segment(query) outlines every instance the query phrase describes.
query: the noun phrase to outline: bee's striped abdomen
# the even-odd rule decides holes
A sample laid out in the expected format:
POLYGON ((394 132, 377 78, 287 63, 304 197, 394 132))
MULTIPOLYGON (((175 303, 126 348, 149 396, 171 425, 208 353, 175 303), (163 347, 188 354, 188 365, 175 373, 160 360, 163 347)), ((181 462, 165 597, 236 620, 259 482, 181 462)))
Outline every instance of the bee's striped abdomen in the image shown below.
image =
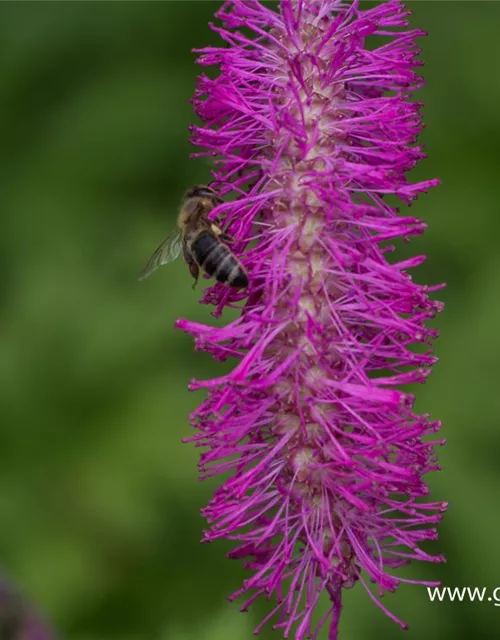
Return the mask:
POLYGON ((248 286, 248 279, 244 269, 228 247, 217 239, 214 235, 207 231, 202 233, 191 243, 190 250, 196 261, 207 274, 216 278, 216 280, 231 287, 242 288, 248 286))
POLYGON ((198 264, 204 268, 204 264, 212 251, 220 244, 216 238, 209 231, 203 231, 193 239, 188 238, 189 249, 198 264))

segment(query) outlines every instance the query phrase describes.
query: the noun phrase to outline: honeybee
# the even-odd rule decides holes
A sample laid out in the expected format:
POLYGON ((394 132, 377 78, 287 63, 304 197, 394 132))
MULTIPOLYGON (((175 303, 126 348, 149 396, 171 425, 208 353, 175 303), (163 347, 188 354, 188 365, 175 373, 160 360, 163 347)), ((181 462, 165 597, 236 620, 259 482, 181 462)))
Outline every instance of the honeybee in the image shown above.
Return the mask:
POLYGON ((223 202, 214 189, 205 185, 195 185, 186 192, 178 217, 176 230, 164 239, 140 274, 140 280, 145 279, 159 267, 169 263, 176 259, 182 251, 184 259, 194 280, 193 289, 195 288, 201 269, 210 276, 214 276, 217 281, 235 288, 243 288, 248 286, 248 277, 242 265, 227 245, 232 239, 221 230, 217 224, 208 220, 207 217, 214 207, 223 202))

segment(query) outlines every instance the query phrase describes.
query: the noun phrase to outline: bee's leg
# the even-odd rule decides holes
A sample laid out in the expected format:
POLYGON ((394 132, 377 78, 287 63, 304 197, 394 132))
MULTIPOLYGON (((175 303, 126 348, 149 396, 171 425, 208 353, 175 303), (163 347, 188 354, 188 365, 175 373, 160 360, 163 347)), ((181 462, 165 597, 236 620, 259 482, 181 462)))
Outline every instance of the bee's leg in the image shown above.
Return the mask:
POLYGON ((184 260, 189 267, 194 261, 194 260, 188 248, 185 239, 182 246, 184 260))
POLYGON ((219 237, 221 241, 227 244, 234 242, 234 238, 228 234, 223 232, 220 233, 219 237))
POLYGON ((190 273, 194 279, 193 290, 195 289, 199 276, 199 267, 192 255, 185 241, 183 247, 183 256, 185 261, 189 268, 190 273))
POLYGON ((214 221, 210 223, 210 229, 213 234, 218 238, 222 233, 222 231, 219 225, 220 225, 220 221, 216 218, 214 221))
POLYGON ((228 244, 234 241, 233 237, 226 233, 221 229, 219 219, 215 219, 211 225, 211 229, 215 236, 223 242, 228 244))
POLYGON ((189 264, 189 268, 190 272, 194 279, 194 282, 192 288, 194 290, 197 284, 199 276, 199 268, 198 264, 194 261, 193 261, 189 264))

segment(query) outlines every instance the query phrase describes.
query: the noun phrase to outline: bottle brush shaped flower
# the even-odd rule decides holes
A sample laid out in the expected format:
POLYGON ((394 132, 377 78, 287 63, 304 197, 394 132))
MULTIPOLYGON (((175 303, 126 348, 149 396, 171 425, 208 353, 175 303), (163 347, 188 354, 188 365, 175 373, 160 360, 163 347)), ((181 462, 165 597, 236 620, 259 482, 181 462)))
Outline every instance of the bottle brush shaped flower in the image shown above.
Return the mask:
POLYGON ((425 226, 419 219, 400 214, 394 202, 409 204, 438 180, 410 184, 404 175, 425 155, 415 141, 422 127, 418 105, 409 98, 422 82, 413 69, 418 65, 415 39, 424 32, 408 28, 408 12, 399 0, 391 0, 369 9, 336 0, 283 0, 277 5, 266 5, 256 0, 231 0, 218 11, 220 47, 202 49, 199 64, 220 68, 216 78, 201 75, 193 103, 203 125, 192 127, 192 142, 215 160, 214 179, 221 193, 238 196, 213 209, 233 238, 231 247, 249 273, 250 287, 242 291, 218 284, 206 290, 203 302, 216 306, 215 316, 225 308, 238 309, 238 318, 219 328, 180 319, 176 325, 194 336, 197 348, 235 363, 230 373, 211 380, 191 382, 190 389, 206 388, 209 396, 192 415, 196 444, 205 448, 200 460, 201 478, 224 474, 224 481, 203 512, 210 526, 203 538, 208 541, 223 537, 237 542, 229 557, 243 558, 250 575, 232 598, 244 596, 243 611, 261 595, 275 604, 256 632, 270 619, 285 638, 318 638, 319 628, 328 623, 330 640, 337 637, 342 591, 360 582, 377 605, 404 627, 380 602, 380 596, 408 580, 393 571, 414 559, 441 563, 443 556, 430 555, 421 543, 438 538, 434 527, 447 505, 422 500, 429 493, 422 476, 437 468, 433 442, 423 438, 439 430, 439 423, 412 411, 414 398, 404 386, 425 381, 435 360, 430 347, 437 333, 424 324, 443 307, 428 295, 443 285, 429 287, 414 283, 407 271, 423 262, 425 255, 391 262, 389 240, 421 234, 425 226), (328 611, 321 621, 312 616, 322 593, 328 597, 328 611))

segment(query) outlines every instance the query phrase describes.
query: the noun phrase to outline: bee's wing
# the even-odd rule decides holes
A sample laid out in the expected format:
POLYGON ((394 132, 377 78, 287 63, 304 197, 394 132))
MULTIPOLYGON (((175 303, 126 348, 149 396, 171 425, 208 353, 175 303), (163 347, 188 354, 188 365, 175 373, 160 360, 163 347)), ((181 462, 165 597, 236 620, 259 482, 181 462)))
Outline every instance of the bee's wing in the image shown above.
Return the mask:
POLYGON ((176 259, 180 255, 183 239, 181 230, 177 229, 164 239, 160 245, 155 251, 146 265, 140 273, 139 280, 143 280, 153 273, 158 267, 169 263, 176 259))

